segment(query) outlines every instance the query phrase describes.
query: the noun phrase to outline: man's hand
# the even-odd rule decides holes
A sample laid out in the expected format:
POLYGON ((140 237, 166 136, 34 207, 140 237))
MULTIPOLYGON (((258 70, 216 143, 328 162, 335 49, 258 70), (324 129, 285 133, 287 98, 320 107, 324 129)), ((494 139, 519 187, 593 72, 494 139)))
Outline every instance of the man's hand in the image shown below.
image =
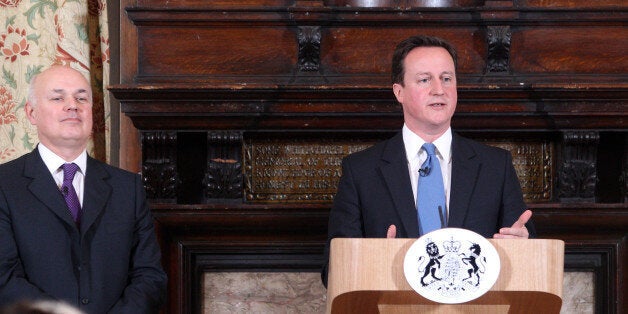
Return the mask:
POLYGON ((528 231, 525 225, 531 217, 533 213, 529 210, 526 210, 510 228, 501 228, 498 233, 494 234, 493 238, 498 239, 528 239, 529 235, 528 231))
POLYGON ((394 225, 390 225, 387 231, 387 238, 396 238, 396 226, 394 225))

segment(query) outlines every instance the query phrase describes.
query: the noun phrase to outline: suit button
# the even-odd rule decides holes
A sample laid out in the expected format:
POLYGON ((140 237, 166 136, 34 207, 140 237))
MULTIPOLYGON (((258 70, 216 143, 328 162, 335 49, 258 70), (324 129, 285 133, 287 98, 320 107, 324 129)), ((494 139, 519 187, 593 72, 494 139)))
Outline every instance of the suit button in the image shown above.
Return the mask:
POLYGON ((85 305, 89 303, 89 299, 87 298, 83 298, 82 300, 81 298, 81 303, 85 305))

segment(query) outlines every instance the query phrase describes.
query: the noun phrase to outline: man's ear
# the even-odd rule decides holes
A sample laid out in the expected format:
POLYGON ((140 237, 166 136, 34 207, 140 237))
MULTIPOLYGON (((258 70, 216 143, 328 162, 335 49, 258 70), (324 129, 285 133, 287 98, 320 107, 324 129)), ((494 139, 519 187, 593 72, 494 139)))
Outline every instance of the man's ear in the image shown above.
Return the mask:
POLYGON ((393 92, 398 102, 399 103, 403 103, 403 95, 402 90, 403 92, 403 87, 402 85, 398 83, 394 83, 393 86, 393 92))
POLYGON ((28 119, 32 125, 36 125, 37 120, 36 117, 36 113, 35 108, 31 105, 29 101, 27 101, 24 108, 25 110, 26 115, 28 119))

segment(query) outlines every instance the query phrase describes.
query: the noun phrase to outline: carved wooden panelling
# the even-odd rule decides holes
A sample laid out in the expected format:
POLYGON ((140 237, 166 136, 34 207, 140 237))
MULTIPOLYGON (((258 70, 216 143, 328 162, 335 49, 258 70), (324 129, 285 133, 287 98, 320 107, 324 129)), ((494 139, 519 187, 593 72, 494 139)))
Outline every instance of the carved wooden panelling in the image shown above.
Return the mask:
POLYGON ((295 1, 292 7, 265 6, 263 2, 237 1, 228 5, 219 3, 206 6, 190 3, 195 10, 173 10, 169 2, 163 7, 150 0, 154 8, 127 8, 129 18, 137 25, 139 53, 137 78, 139 82, 164 81, 165 77, 183 81, 230 82, 269 84, 290 84, 299 82, 296 71, 305 72, 302 63, 320 59, 317 68, 323 78, 316 85, 357 83, 381 86, 389 85, 390 56, 395 45, 402 39, 414 34, 428 34, 445 38, 458 47, 460 80, 473 82, 485 73, 509 73, 500 80, 507 83, 512 79, 525 82, 533 81, 565 83, 563 76, 568 74, 571 81, 590 82, 590 72, 602 76, 593 81, 625 82, 625 71, 628 61, 622 39, 628 36, 624 14, 612 9, 613 2, 606 2, 592 10, 569 9, 574 3, 553 1, 557 9, 543 11, 525 6, 515 1, 480 1, 483 5, 465 7, 456 2, 436 1, 442 5, 428 5, 431 1, 414 5, 338 6, 332 6, 324 1, 295 1), (312 44, 307 50, 301 40, 309 37, 312 44), (314 33, 304 36, 302 31, 314 29, 314 33), (462 6, 456 10, 442 10, 454 6, 462 6))
MULTIPOLYGON (((266 6, 271 7, 278 7, 294 5, 295 0, 211 0, 211 7, 234 7, 241 8, 262 7, 266 6)), ((138 0, 136 5, 144 7, 151 7, 184 8, 208 8, 208 0, 179 0, 175 1, 163 0, 138 0)))
POLYGON ((614 74, 625 75, 628 65, 628 56, 626 52, 626 42, 620 38, 628 38, 628 27, 611 25, 606 27, 588 27, 584 26, 568 27, 555 26, 551 27, 523 28, 513 28, 512 34, 511 65, 514 71, 524 74, 535 73, 551 74, 584 73, 614 74))
POLYGON ((475 43, 475 37, 479 38, 480 29, 476 27, 458 27, 454 29, 448 29, 417 25, 409 25, 404 27, 398 26, 390 26, 386 28, 361 28, 357 27, 335 28, 326 29, 323 33, 322 44, 322 63, 326 70, 335 74, 342 74, 346 76, 362 74, 381 75, 385 80, 375 82, 383 84, 392 84, 390 77, 392 54, 395 46, 402 40, 410 36, 421 34, 429 34, 446 38, 456 46, 459 52, 458 71, 462 73, 473 73, 482 72, 484 66, 485 50, 484 45, 475 43))
POLYGON ((143 77, 158 76, 234 76, 255 75, 259 76, 278 75, 289 75, 296 66, 297 54, 296 34, 291 29, 266 27, 267 28, 244 27, 233 28, 221 27, 202 28, 192 27, 178 28, 174 31, 166 28, 141 27, 139 45, 142 56, 138 65, 138 76, 143 77))

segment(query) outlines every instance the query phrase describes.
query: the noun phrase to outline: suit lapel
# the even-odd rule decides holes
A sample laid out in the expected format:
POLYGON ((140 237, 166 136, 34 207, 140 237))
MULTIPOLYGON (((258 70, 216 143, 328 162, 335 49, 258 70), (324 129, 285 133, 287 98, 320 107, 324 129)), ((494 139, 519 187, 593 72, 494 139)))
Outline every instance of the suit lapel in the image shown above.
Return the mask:
POLYGON ((475 158, 476 154, 472 147, 465 141, 467 140, 454 133, 452 141, 452 172, 451 185, 449 218, 448 227, 462 227, 464 221, 468 211, 471 197, 474 190, 480 167, 480 163, 475 158))
POLYGON ((101 214, 106 205, 111 193, 111 186, 106 181, 109 175, 100 163, 88 156, 87 161, 87 166, 85 178, 84 195, 83 206, 81 220, 81 233, 84 234, 94 223, 101 214))
POLYGON ((37 149, 36 149, 26 156, 25 165, 24 176, 33 179, 28 187, 29 191, 42 203, 47 207, 64 222, 71 226, 76 226, 60 191, 48 169, 42 159, 37 149))
POLYGON ((403 224, 404 229, 408 232, 407 237, 414 237, 418 236, 418 222, 417 218, 416 207, 412 193, 407 164, 407 160, 401 131, 387 142, 382 155, 382 163, 380 170, 393 201, 394 207, 398 214, 403 224))

